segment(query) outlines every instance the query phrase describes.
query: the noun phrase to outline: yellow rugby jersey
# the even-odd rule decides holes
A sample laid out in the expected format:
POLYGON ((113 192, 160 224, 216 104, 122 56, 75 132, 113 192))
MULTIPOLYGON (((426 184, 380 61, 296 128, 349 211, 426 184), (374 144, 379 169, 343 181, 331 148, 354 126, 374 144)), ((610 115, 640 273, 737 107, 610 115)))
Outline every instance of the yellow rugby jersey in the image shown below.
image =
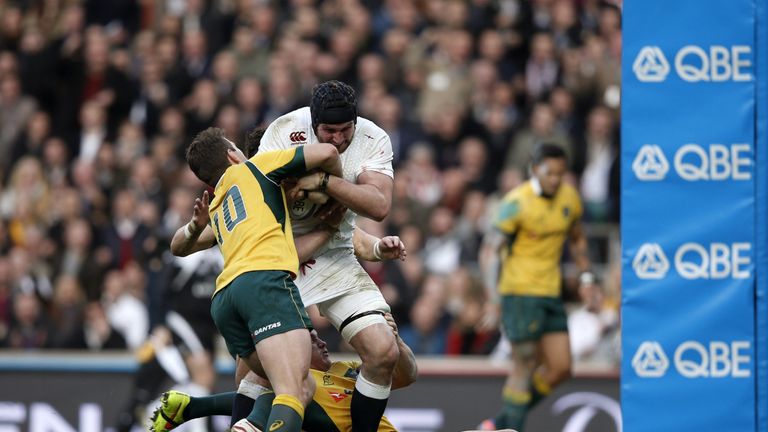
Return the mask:
MULTIPOLYGON (((311 431, 320 430, 324 432, 351 432, 352 428, 350 414, 352 397, 358 373, 357 370, 361 363, 354 361, 349 362, 333 362, 327 372, 311 369, 310 371, 316 383, 316 389, 312 401, 305 412, 304 427, 311 431)), ((393 432, 397 431, 385 416, 383 416, 378 428, 378 432, 393 432)))
POLYGON ((503 199, 494 222, 495 227, 508 236, 508 242, 502 253, 502 266, 498 289, 501 295, 517 295, 559 297, 561 286, 560 264, 563 248, 573 223, 582 216, 582 207, 577 191, 569 184, 562 184, 555 196, 550 199, 543 197, 536 193, 530 180, 508 193, 503 199))
POLYGON ((284 270, 296 275, 298 268, 298 260, 287 210, 286 201, 279 181, 290 176, 299 176, 306 172, 303 146, 289 149, 260 153, 243 163, 231 166, 226 170, 216 186, 213 200, 209 205, 210 222, 224 258, 224 267, 217 279, 214 295, 238 276, 246 272, 260 270, 284 270))

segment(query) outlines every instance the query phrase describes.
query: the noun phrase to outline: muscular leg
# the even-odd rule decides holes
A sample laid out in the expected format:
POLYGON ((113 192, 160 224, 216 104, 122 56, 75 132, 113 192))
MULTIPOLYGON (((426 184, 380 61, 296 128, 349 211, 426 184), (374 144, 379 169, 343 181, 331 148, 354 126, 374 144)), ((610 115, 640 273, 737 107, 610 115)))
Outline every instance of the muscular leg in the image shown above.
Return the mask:
POLYGON ((531 399, 531 394, 529 390, 530 380, 537 363, 538 351, 536 341, 512 342, 512 359, 509 373, 503 391, 503 410, 494 420, 497 427, 501 428, 506 427, 521 430, 531 399))
MULTIPOLYGON (((302 400, 306 400, 306 395, 314 393, 314 383, 309 373, 309 366, 311 354, 311 344, 309 331, 305 329, 296 329, 269 337, 257 343, 255 352, 243 359, 253 371, 265 372, 276 394, 267 425, 282 424, 286 431, 300 431, 303 418, 304 407, 302 400)), ((251 423, 256 424, 257 414, 252 411, 248 418, 251 423)))
POLYGON ((361 432, 376 431, 387 404, 391 385, 392 373, 398 359, 399 353, 394 335, 386 323, 377 323, 364 328, 351 338, 350 342, 360 356, 362 361, 361 371, 356 384, 351 406, 352 427, 353 432, 361 432))
POLYGON ((556 385, 560 384, 571 376, 571 364, 572 364, 568 332, 553 332, 551 333, 545 333, 539 343, 539 351, 541 355, 541 363, 532 376, 531 390, 532 394, 532 405, 548 395, 556 385))

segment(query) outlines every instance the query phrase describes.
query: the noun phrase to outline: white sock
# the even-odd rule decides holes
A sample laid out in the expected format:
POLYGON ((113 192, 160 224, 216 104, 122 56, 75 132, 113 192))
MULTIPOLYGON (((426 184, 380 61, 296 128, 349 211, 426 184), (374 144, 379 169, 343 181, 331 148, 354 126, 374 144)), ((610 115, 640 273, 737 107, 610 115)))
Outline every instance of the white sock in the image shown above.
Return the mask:
POLYGON ((361 372, 358 376, 355 387, 360 393, 370 398, 382 400, 388 398, 390 394, 391 385, 381 385, 373 383, 364 377, 361 372))

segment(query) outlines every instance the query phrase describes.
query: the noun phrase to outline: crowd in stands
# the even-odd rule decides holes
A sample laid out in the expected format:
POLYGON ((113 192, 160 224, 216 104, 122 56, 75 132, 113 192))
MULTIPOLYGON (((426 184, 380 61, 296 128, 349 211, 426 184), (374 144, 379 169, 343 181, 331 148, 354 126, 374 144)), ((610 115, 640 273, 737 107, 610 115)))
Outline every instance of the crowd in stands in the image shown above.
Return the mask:
MULTIPOLYGON (((159 318, 153 302, 166 284, 163 271, 171 235, 191 217, 193 200, 204 188, 185 165, 184 151, 192 136, 210 126, 219 126, 238 144, 247 132, 307 103, 314 84, 330 79, 344 80, 358 90, 359 114, 374 121, 390 135, 394 152, 395 181, 392 212, 382 224, 363 219, 358 224, 375 235, 400 235, 409 249, 408 261, 364 264, 391 304, 403 337, 418 355, 490 354, 500 334, 475 331, 488 297, 478 267, 478 252, 499 198, 526 179, 530 151, 543 141, 564 147, 571 161, 568 179, 582 194, 588 227, 612 233, 618 222, 621 1, 593 0, 0 0, 0 347, 11 349, 136 349, 159 318)), ((609 241, 595 241, 593 260, 599 262, 603 300, 584 305, 575 301, 572 326, 578 358, 598 355, 614 367, 617 363, 619 265, 609 241)), ((339 350, 340 340, 314 312, 323 336, 339 350)), ((578 301, 574 272, 566 271, 566 297, 578 301)))

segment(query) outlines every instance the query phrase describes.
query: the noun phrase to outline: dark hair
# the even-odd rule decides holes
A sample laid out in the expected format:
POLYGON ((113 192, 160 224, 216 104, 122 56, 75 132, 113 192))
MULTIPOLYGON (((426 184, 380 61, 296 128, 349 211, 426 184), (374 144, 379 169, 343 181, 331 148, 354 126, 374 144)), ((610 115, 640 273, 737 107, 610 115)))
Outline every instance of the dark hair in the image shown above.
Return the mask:
POLYGON ((562 159, 567 160, 567 156, 563 148, 557 145, 548 143, 543 143, 534 148, 532 156, 532 165, 535 166, 540 164, 546 159, 562 159))
POLYGON ((189 165, 194 174, 201 180, 210 186, 214 186, 229 166, 228 151, 232 149, 232 144, 225 139, 223 130, 219 128, 215 128, 211 127, 197 134, 188 147, 186 153, 186 158, 189 165))
POLYGON ((249 158, 253 157, 258 151, 260 144, 260 142, 266 130, 265 128, 261 127, 257 127, 248 132, 245 138, 244 147, 246 157, 249 158))
POLYGON ((351 86, 339 81, 334 80, 321 83, 313 88, 310 106, 312 125, 313 130, 316 130, 319 124, 323 123, 330 124, 339 124, 351 121, 356 122, 357 118, 357 100, 355 91, 351 86))

